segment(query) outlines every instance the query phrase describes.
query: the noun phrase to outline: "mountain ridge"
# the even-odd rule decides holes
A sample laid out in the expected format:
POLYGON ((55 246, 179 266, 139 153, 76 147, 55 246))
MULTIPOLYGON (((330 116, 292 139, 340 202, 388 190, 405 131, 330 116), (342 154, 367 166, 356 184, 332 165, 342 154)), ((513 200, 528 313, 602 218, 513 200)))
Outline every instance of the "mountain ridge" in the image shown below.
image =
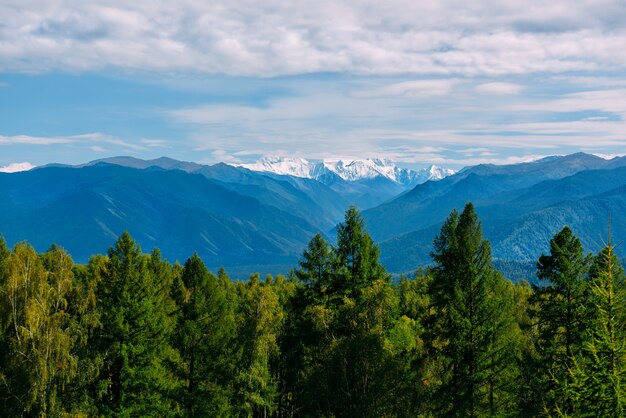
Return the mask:
POLYGON ((326 183, 334 182, 333 174, 348 182, 375 178, 381 176, 409 188, 421 183, 431 180, 439 180, 455 173, 453 170, 432 165, 426 168, 417 171, 406 168, 400 168, 393 162, 387 159, 369 158, 365 159, 345 161, 341 160, 324 160, 316 162, 301 158, 269 157, 264 157, 252 164, 239 164, 239 166, 255 171, 306 178, 311 178, 326 183))
MULTIPOLYGON (((128 230, 146 249, 163 241, 162 249, 167 258, 181 261, 197 250, 210 265, 234 268, 284 265, 283 274, 294 266, 310 238, 318 231, 331 240, 335 227, 350 204, 356 204, 362 211, 368 230, 381 249, 381 259, 392 273, 408 272, 430 262, 429 252, 442 223, 453 209, 461 210, 467 201, 472 201, 482 222, 485 237, 491 241, 494 257, 503 262, 529 263, 546 250, 550 237, 567 223, 587 248, 594 251, 606 230, 607 213, 626 213, 626 157, 606 159, 587 154, 578 153, 511 165, 484 164, 467 168, 437 181, 428 181, 409 189, 385 176, 380 175, 349 181, 325 168, 326 181, 268 172, 260 172, 223 163, 204 165, 180 161, 165 157, 149 160, 123 156, 97 160, 76 166, 52 164, 17 173, 0 173, 0 230, 11 244, 26 239, 43 251, 53 242, 66 247, 81 261, 93 253, 103 252, 123 230, 128 230)), ((626 220, 614 215, 614 239, 626 239, 626 220)))

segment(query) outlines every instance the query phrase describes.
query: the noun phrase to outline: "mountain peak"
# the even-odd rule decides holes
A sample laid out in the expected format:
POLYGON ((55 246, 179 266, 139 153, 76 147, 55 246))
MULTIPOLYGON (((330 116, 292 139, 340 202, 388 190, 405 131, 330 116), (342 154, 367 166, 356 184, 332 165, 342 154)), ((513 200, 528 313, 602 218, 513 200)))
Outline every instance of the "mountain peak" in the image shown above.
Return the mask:
POLYGON ((455 170, 441 167, 436 165, 431 165, 423 171, 428 174, 428 180, 440 180, 448 176, 455 174, 456 172, 455 170))
POLYGON ((325 159, 320 162, 316 162, 301 158, 289 158, 273 156, 268 156, 260 159, 255 164, 242 164, 241 166, 255 171, 268 172, 276 174, 315 179, 322 182, 329 181, 337 177, 349 182, 380 177, 386 178, 407 188, 411 187, 429 180, 439 180, 449 175, 454 174, 454 170, 442 168, 432 165, 428 168, 417 171, 399 167, 392 161, 388 159, 372 158, 348 160, 339 160, 325 159))
POLYGON ((309 178, 312 167, 308 160, 300 158, 290 158, 275 156, 268 156, 260 159, 254 164, 241 165, 244 167, 254 171, 271 172, 278 174, 291 175, 291 176, 309 178))
POLYGON ((12 163, 6 166, 0 167, 0 172, 5 173, 13 173, 25 171, 28 171, 36 167, 34 165, 28 162, 24 162, 20 163, 12 163))
POLYGON ((400 169, 391 160, 373 159, 368 158, 360 160, 352 160, 346 163, 342 160, 334 161, 325 160, 323 163, 325 167, 334 172, 347 181, 354 181, 382 176, 394 181, 398 182, 396 172, 400 169))

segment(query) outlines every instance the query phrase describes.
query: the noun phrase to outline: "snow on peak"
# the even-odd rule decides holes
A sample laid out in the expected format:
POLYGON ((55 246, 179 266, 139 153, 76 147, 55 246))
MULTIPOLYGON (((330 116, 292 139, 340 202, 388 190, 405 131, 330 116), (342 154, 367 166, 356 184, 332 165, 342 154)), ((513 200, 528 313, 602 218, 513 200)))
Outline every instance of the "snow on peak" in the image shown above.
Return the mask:
POLYGON ((36 167, 35 166, 28 162, 23 162, 21 163, 13 163, 6 166, 0 167, 0 172, 5 173, 14 173, 23 171, 27 171, 32 169, 36 167))
POLYGON ((311 178, 311 172, 315 164, 310 163, 308 160, 300 158, 287 158, 270 156, 272 157, 264 157, 253 164, 247 164, 241 165, 244 167, 254 171, 270 172, 283 175, 289 175, 297 177, 311 178))
POLYGON ((381 176, 397 181, 396 171, 398 170, 394 163, 388 160, 372 159, 365 159, 363 160, 354 160, 347 162, 341 160, 337 161, 324 161, 323 163, 326 168, 335 173, 345 180, 349 181, 353 181, 381 176))
POLYGON ((425 173, 427 173, 428 180, 440 180, 448 176, 452 175, 456 173, 456 171, 451 169, 440 167, 432 164, 429 168, 423 169, 425 173))
POLYGON ((253 164, 243 164, 242 166, 251 170, 321 180, 330 172, 347 181, 355 181, 374 178, 382 176, 405 186, 413 186, 431 180, 438 180, 455 173, 455 171, 431 165, 430 167, 417 171, 398 167, 391 160, 377 158, 356 160, 324 160, 320 162, 314 162, 300 158, 264 157, 253 164))

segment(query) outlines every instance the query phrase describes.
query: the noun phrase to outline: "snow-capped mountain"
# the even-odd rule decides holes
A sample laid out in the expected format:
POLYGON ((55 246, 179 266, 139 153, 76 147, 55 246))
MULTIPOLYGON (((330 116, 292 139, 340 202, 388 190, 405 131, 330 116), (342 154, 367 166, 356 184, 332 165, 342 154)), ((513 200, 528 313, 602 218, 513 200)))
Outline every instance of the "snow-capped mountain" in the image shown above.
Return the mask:
POLYGON ((35 166, 28 162, 23 162, 21 163, 13 163, 6 166, 0 167, 0 172, 5 173, 15 173, 24 171, 28 171, 34 168, 35 168, 35 166))
POLYGON ((382 176, 398 182, 403 173, 407 169, 401 169, 392 162, 388 160, 374 159, 366 159, 364 160, 357 160, 346 162, 341 160, 334 162, 324 161, 323 165, 330 170, 334 172, 347 181, 354 181, 382 176))
POLYGON ((315 179, 326 183, 333 174, 348 182, 383 177, 407 187, 411 187, 429 180, 439 180, 455 173, 454 170, 439 167, 434 165, 417 171, 399 167, 392 161, 385 159, 369 159, 346 161, 341 160, 335 161, 327 160, 316 162, 300 158, 265 157, 252 164, 243 164, 242 166, 251 170, 298 177, 315 179))
POLYGON ((418 184, 431 180, 440 180, 456 173, 456 171, 452 169, 440 167, 435 165, 431 165, 428 167, 417 171, 418 176, 416 177, 419 179, 418 184))
POLYGON ((264 157, 253 164, 243 164, 241 166, 254 171, 267 172, 283 175, 288 175, 305 178, 314 178, 313 174, 316 164, 304 159, 298 158, 264 157))

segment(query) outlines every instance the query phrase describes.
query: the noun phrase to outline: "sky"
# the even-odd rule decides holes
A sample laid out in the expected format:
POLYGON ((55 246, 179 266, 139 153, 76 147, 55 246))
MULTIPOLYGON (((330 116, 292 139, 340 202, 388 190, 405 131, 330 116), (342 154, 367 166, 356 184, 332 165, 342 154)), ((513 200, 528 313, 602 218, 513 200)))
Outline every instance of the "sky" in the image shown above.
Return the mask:
POLYGON ((118 155, 152 158, 163 156, 202 163, 250 163, 265 155, 319 159, 389 158, 402 166, 418 168, 433 164, 454 168, 481 163, 515 163, 552 155, 583 151, 609 157, 626 154, 626 2, 619 0, 422 0, 331 0, 124 1, 0 0, 0 167, 27 162, 36 166, 53 162, 75 164, 118 155))

